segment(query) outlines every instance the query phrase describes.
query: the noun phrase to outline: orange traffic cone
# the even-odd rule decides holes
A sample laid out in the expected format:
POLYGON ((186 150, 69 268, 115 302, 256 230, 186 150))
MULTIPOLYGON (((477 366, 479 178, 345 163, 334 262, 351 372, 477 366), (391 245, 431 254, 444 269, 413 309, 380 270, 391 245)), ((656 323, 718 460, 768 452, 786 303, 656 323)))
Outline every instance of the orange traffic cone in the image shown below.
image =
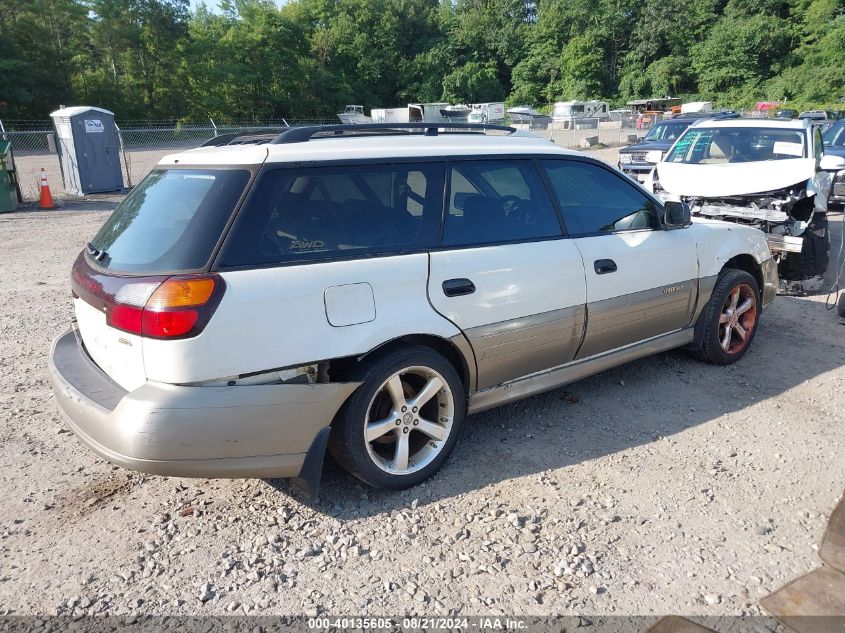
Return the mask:
POLYGON ((44 210, 55 209, 55 203, 49 187, 46 175, 44 168, 41 168, 40 191, 40 204, 39 208, 44 210))

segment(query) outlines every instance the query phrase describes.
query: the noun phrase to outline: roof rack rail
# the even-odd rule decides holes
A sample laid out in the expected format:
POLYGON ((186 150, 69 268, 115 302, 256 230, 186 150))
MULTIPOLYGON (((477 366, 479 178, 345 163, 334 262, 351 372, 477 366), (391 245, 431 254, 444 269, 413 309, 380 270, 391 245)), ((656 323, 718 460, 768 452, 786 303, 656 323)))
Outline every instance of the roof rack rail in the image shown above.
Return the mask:
POLYGON ((269 144, 282 144, 306 142, 312 139, 315 135, 324 134, 328 137, 335 136, 342 136, 348 132, 355 132, 351 136, 406 134, 420 133, 427 136, 436 136, 441 133, 451 133, 455 130, 466 130, 470 132, 481 132, 489 130, 505 132, 512 134, 517 132, 516 128, 502 125, 467 123, 429 122, 391 123, 340 124, 307 126, 292 128, 281 133, 272 140, 269 144))
POLYGON ((216 147, 230 145, 255 144, 266 144, 270 142, 279 135, 275 133, 261 134, 236 132, 238 133, 225 133, 209 139, 203 143, 200 147, 216 147))

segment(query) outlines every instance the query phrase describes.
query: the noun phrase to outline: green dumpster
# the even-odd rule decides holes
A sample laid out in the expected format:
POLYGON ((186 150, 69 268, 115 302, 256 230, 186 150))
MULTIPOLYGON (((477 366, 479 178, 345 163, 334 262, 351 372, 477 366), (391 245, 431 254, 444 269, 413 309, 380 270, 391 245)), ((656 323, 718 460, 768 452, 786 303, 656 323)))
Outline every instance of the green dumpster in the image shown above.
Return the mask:
POLYGON ((11 151, 11 141, 0 141, 0 213, 13 211, 18 208, 18 204, 11 151))

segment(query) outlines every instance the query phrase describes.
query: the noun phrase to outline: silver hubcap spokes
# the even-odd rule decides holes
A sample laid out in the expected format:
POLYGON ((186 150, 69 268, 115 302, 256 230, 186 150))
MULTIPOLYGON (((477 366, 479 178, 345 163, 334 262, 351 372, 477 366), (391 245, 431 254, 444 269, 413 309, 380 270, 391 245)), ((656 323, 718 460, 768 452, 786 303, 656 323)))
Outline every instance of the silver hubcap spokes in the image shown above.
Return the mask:
POLYGON ((745 346, 753 329, 756 325, 757 316, 755 295, 751 287, 746 284, 740 284, 733 289, 724 303, 719 322, 719 338, 722 349, 727 353, 734 354, 742 350, 745 346))
POLYGON ((454 399, 446 380, 437 372, 428 367, 415 366, 400 370, 388 378, 374 396, 369 406, 364 433, 369 456, 380 469, 394 475, 410 474, 428 465, 440 452, 450 436, 454 414, 454 399))

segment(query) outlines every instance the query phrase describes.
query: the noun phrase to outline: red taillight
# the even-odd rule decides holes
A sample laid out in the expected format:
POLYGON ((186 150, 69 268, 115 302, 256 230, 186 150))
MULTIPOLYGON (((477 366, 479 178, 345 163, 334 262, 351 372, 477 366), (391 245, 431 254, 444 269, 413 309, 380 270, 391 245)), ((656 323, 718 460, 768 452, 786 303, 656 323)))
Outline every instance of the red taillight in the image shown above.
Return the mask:
POLYGON ((106 320, 108 325, 115 328, 132 333, 140 334, 141 330, 143 308, 117 304, 106 305, 106 320))
POLYGON ((143 314, 141 335, 157 338, 167 338, 180 337, 190 333, 199 320, 199 313, 192 309, 163 312, 157 312, 145 309, 143 314))
POLYGON ((119 277, 97 273, 85 261, 81 254, 74 267, 72 278, 74 295, 105 312, 107 325, 139 336, 161 339, 189 338, 198 335, 205 327, 219 303, 225 288, 225 282, 218 274, 145 277, 119 277))

